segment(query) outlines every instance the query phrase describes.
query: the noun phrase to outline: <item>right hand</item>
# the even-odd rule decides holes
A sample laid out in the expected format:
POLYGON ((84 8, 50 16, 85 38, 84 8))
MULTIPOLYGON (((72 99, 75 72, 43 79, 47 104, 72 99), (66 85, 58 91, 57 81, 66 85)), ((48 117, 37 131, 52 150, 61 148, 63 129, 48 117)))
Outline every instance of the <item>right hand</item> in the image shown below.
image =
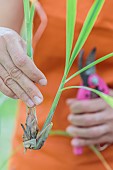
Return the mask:
POLYGON ((5 95, 15 99, 19 98, 20 99, 25 102, 28 107, 32 107, 39 104, 43 101, 43 97, 41 93, 37 87, 36 87, 35 83, 37 83, 41 85, 46 85, 47 81, 44 75, 35 65, 31 59, 27 56, 26 51, 26 46, 24 40, 14 31, 10 29, 2 27, 0 27, 0 91, 5 94, 5 95))

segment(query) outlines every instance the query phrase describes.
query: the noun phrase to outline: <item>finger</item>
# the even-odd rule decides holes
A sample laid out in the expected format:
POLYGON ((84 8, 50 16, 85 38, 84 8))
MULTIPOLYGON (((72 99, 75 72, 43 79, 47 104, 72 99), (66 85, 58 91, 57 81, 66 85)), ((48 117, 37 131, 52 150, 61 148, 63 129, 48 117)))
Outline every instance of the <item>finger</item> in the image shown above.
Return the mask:
POLYGON ((7 58, 8 62, 5 61, 6 59, 3 60, 6 62, 4 62, 4 66, 7 71, 13 80, 15 80, 26 93, 32 100, 36 105, 38 105, 43 101, 43 97, 41 93, 37 87, 35 85, 27 76, 23 74, 23 72, 16 67, 11 60, 10 56, 8 56, 4 58, 7 58))
POLYGON ((0 91, 5 95, 11 98, 18 99, 18 97, 6 86, 1 78, 0 79, 0 91))
POLYGON ((74 145, 76 147, 87 146, 94 145, 102 143, 110 143, 111 139, 111 134, 107 134, 99 138, 93 139, 83 139, 75 138, 77 139, 72 139, 71 143, 73 147, 74 145))
POLYGON ((77 114, 89 112, 96 112, 104 110, 108 105, 106 103, 103 99, 99 98, 95 99, 87 100, 76 100, 76 99, 72 101, 70 105, 69 103, 69 106, 71 113, 77 114))
POLYGON ((14 43, 11 43, 11 41, 12 37, 10 37, 6 36, 5 39, 7 43, 7 49, 15 65, 21 70, 33 81, 40 84, 41 85, 45 85, 47 84, 47 80, 43 73, 39 70, 31 59, 25 54, 25 50, 22 48, 23 44, 21 46, 20 44, 22 40, 18 40, 15 36, 15 39, 13 36, 13 40, 12 42, 14 43))
POLYGON ((25 102, 28 107, 33 107, 35 104, 33 102, 25 92, 12 78, 8 78, 6 81, 6 84, 18 97, 20 99, 24 102, 25 102))
POLYGON ((80 115, 70 114, 68 117, 69 122, 73 125, 76 126, 88 127, 98 125, 103 124, 107 121, 112 119, 110 118, 113 118, 113 115, 112 110, 113 109, 109 108, 103 111, 92 114, 88 113, 90 114, 84 114, 80 115))
POLYGON ((110 130, 110 129, 108 125, 106 124, 98 126, 87 128, 82 128, 71 126, 69 126, 66 130, 68 133, 74 137, 89 138, 89 139, 92 138, 96 138, 101 136, 111 131, 110 130))
POLYGON ((7 91, 10 92, 10 91, 13 92, 11 94, 10 94, 7 96, 11 97, 9 96, 13 94, 14 98, 15 96, 15 95, 26 103, 28 107, 33 107, 34 105, 34 104, 30 98, 28 96, 23 90, 10 76, 1 64, 0 66, 0 70, 3 70, 1 71, 0 71, 0 75, 2 79, 5 83, 5 87, 10 90, 7 91))

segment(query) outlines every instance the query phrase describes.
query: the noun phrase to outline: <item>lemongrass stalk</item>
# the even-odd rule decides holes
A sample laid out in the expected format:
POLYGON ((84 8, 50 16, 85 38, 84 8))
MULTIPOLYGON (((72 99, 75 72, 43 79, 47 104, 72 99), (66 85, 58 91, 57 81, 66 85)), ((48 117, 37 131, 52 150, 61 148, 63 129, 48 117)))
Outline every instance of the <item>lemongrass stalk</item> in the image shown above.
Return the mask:
MULTIPOLYGON (((56 96, 54 100, 51 108, 45 123, 43 128, 45 128, 51 121, 54 114, 56 108, 58 104, 62 91, 63 88, 66 82, 70 80, 70 78, 69 78, 66 80, 67 75, 64 74, 64 75, 59 88, 57 92, 56 96)), ((76 76, 87 69, 88 69, 93 66, 99 63, 100 62, 104 61, 104 60, 109 58, 113 56, 113 53, 112 53, 110 54, 109 54, 101 58, 90 64, 74 74, 74 78, 76 76)), ((65 88, 63 89, 68 89, 69 87, 65 88)), ((73 76, 70 77, 73 78, 73 76)))
POLYGON ((90 88, 85 86, 70 86, 66 87, 60 90, 62 91, 70 89, 72 89, 76 88, 76 89, 80 88, 91 91, 95 93, 106 101, 107 104, 113 108, 113 97, 109 96, 110 95, 104 94, 104 93, 99 91, 95 89, 90 88))
POLYGON ((32 60, 33 56, 32 41, 32 31, 33 21, 35 8, 33 3, 30 8, 30 4, 29 0, 23 0, 24 4, 24 10, 25 22, 26 28, 25 26, 26 30, 26 35, 27 49, 27 53, 28 55, 32 60))
POLYGON ((95 153, 102 163, 106 169, 107 170, 112 170, 112 169, 105 159, 103 155, 97 150, 95 146, 93 146, 93 145, 88 147, 95 153))
MULTIPOLYGON (((88 24, 88 32, 89 33, 84 35, 87 35, 83 38, 86 39, 84 40, 85 43, 85 41, 87 38, 94 24, 99 13, 102 7, 105 0, 101 0, 101 4, 100 2, 96 0, 93 5, 89 12, 87 17, 86 20, 86 21, 83 28, 82 27, 82 32, 83 32, 87 31, 86 29, 88 24), (90 24, 92 25, 89 25, 90 24)), ((44 124, 43 129, 50 123, 54 114, 55 110, 57 106, 62 92, 61 90, 64 86, 65 85, 67 76, 70 70, 70 62, 71 62, 72 64, 71 59, 74 59, 71 57, 69 64, 69 65, 66 65, 63 77, 60 85, 54 100, 51 108, 46 120, 44 124)), ((68 1, 67 0, 67 5, 69 5, 68 3, 71 2, 71 3, 75 1, 68 1)), ((69 52, 67 53, 70 53, 70 46, 68 50, 69 52)), ((72 38, 70 38, 71 42, 69 43, 72 43, 72 38)), ((80 40, 78 39, 77 43, 79 41, 82 39, 80 37, 80 40)), ((75 19, 75 16, 72 18, 75 19)), ((80 34, 80 35, 82 34, 83 37, 83 33, 80 34)), ((69 57, 70 56, 65 56, 67 57, 69 57)), ((69 24, 66 25, 69 26, 69 24)), ((68 62, 69 58, 67 60, 68 62)), ((69 12, 68 10, 67 12, 69 12)))
POLYGON ((106 0, 95 0, 95 1, 90 10, 91 11, 89 11, 83 26, 78 39, 75 46, 71 56, 70 61, 68 67, 68 69, 69 71, 75 59, 83 46, 89 35, 93 27, 100 12, 102 8, 105 1, 106 0))
POLYGON ((66 67, 68 66, 70 57, 71 56, 72 44, 73 46, 74 32, 75 24, 76 12, 77 0, 67 0, 68 5, 67 5, 66 20, 66 67))
POLYGON ((107 55, 98 59, 90 64, 86 66, 72 75, 66 80, 66 83, 76 76, 88 69, 96 65, 105 60, 111 58, 109 57, 113 57, 113 53, 111 53, 107 55))
POLYGON ((30 17, 31 29, 32 30, 33 21, 35 9, 35 4, 32 3, 31 6, 30 13, 30 17))
POLYGON ((32 41, 32 35, 33 37, 32 33, 33 35, 32 29, 33 31, 32 27, 33 29, 33 20, 34 16, 35 8, 34 4, 32 2, 30 12, 29 24, 28 33, 27 45, 28 49, 27 47, 27 53, 30 58, 33 59, 33 54, 32 41))
MULTIPOLYGON (((28 28, 27 25, 29 23, 30 13, 30 7, 29 0, 23 0, 24 6, 24 13, 26 26, 25 28, 27 29, 28 28)), ((27 31, 26 30, 26 32, 27 32, 27 31)))
POLYGON ((58 90, 53 102, 49 113, 43 127, 44 130, 46 126, 51 122, 56 108, 60 99, 61 93, 62 93, 61 89, 64 87, 66 79, 66 77, 65 73, 62 79, 58 90))
POLYGON ((68 132, 61 130, 51 130, 50 133, 51 137, 53 135, 57 135, 67 137, 72 137, 68 132))
POLYGON ((30 5, 29 0, 23 0, 24 6, 24 10, 25 24, 25 32, 26 36, 27 48, 27 53, 29 57, 31 57, 30 53, 31 54, 30 50, 31 50, 29 46, 30 42, 29 44, 29 28, 30 22, 29 24, 30 20, 30 5))

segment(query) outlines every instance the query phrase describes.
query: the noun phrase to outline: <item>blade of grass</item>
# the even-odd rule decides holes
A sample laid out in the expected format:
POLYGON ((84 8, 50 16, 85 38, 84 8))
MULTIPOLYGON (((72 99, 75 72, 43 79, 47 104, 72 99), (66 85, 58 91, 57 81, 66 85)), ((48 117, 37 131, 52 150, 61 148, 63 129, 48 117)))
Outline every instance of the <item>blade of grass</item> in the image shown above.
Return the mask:
POLYGON ((35 7, 33 2, 30 7, 30 1, 28 0, 23 0, 24 4, 24 10, 25 22, 26 34, 27 48, 27 52, 28 56, 32 59, 33 55, 32 44, 32 30, 33 22, 35 7))
POLYGON ((50 133, 51 137, 53 135, 57 135, 62 136, 69 137, 73 138, 71 137, 73 136, 69 135, 70 134, 65 131, 61 130, 51 130, 50 133))
POLYGON ((91 11, 89 11, 83 26, 78 39, 73 51, 71 57, 68 68, 69 68, 69 71, 75 59, 83 46, 89 35, 91 31, 98 16, 105 1, 106 0, 95 0, 95 1, 90 10, 91 11))
POLYGON ((32 25, 33 21, 35 9, 35 7, 34 3, 32 3, 30 11, 30 21, 31 29, 32 31, 32 27, 33 23, 32 25))
POLYGON ((85 67, 75 73, 66 80, 66 83, 76 76, 88 69, 96 65, 97 64, 98 64, 103 61, 107 59, 108 59, 113 56, 113 53, 111 53, 107 55, 98 59, 85 67))
POLYGON ((31 56, 29 57, 33 59, 33 53, 32 42, 32 38, 33 34, 32 36, 33 32, 32 29, 33 31, 33 20, 35 11, 35 7, 34 3, 31 4, 30 13, 30 17, 28 31, 28 51, 27 49, 28 53, 29 56, 31 56))
POLYGON ((107 104, 111 106, 113 109, 113 97, 112 97, 101 92, 95 89, 89 88, 90 87, 80 86, 69 86, 64 88, 63 87, 62 91, 75 88, 83 88, 83 89, 91 91, 95 93, 105 100, 107 104))
POLYGON ((72 48, 74 35, 75 22, 76 16, 76 12, 77 0, 67 0, 67 9, 66 16, 67 14, 66 19, 67 17, 66 22, 66 65, 67 67, 70 57, 72 48))
MULTIPOLYGON (((29 0, 23 0, 24 6, 24 13, 26 25, 27 26, 28 21, 29 23, 30 15, 30 7, 29 0)), ((27 28, 27 27, 26 26, 26 28, 27 28)))
POLYGON ((95 153, 102 163, 107 170, 112 170, 112 169, 103 156, 96 148, 97 147, 92 146, 88 147, 95 153))
POLYGON ((27 53, 30 58, 31 56, 31 49, 29 43, 30 45, 29 40, 30 42, 29 38, 30 34, 29 36, 29 30, 30 16, 30 5, 29 0, 23 0, 24 6, 24 10, 25 24, 25 29, 26 35, 27 49, 27 53))

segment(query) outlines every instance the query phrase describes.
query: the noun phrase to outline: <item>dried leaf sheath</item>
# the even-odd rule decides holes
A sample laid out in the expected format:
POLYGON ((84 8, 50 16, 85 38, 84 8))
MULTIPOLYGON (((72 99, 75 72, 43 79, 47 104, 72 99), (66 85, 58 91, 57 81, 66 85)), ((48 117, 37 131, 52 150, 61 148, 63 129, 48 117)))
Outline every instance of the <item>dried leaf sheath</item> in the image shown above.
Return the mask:
MULTIPOLYGON (((25 127, 26 126, 25 128, 23 124, 21 124, 21 125, 24 131, 23 140, 24 144, 26 142, 28 142, 33 139, 36 139, 37 137, 37 135, 39 131, 37 119, 36 115, 35 108, 28 108, 28 111, 26 121, 25 127)), ((24 149, 31 149, 33 148, 29 145, 30 146, 26 145, 29 147, 24 149)))
POLYGON ((25 128, 23 124, 21 124, 21 125, 24 131, 23 139, 23 143, 24 145, 25 151, 28 149, 38 150, 42 148, 41 147, 45 144, 44 143, 48 136, 53 124, 51 123, 42 130, 40 131, 38 127, 38 123, 36 115, 36 111, 35 108, 28 108, 26 123, 25 126, 26 126, 25 128))
POLYGON ((24 141, 25 141, 36 138, 37 134, 39 130, 38 128, 36 115, 35 112, 35 108, 28 108, 28 111, 26 121, 26 125, 25 123, 26 127, 26 129, 25 129, 24 125, 21 124, 24 131, 23 140, 24 141))

